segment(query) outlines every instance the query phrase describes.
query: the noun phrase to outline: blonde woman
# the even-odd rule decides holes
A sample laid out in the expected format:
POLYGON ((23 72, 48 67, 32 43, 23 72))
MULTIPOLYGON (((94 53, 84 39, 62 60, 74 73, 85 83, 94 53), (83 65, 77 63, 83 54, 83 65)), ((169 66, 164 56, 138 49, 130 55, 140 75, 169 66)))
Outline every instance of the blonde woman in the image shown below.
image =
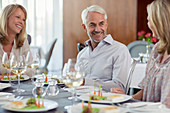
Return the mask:
MULTIPOLYGON (((154 37, 158 37, 159 41, 154 47, 150 56, 146 69, 146 75, 142 82, 138 86, 142 88, 141 89, 137 94, 133 95, 133 98, 144 101, 155 102, 161 102, 170 108, 170 0, 156 0, 147 6, 148 18, 148 26, 152 32, 154 37)), ((125 93, 119 88, 111 88, 112 92, 117 93, 125 93)))
MULTIPOLYGON (((0 18, 0 57, 0 72, 4 73, 8 73, 8 71, 2 66, 2 62, 1 61, 3 53, 6 52, 8 56, 9 58, 13 52, 14 55, 20 55, 27 54, 28 51, 30 51, 29 45, 26 36, 27 36, 26 29, 26 25, 27 13, 24 7, 18 4, 11 4, 7 6, 2 10, 0 18)), ((27 75, 32 76, 34 73, 34 71, 29 69, 26 72, 27 75)), ((2 77, 1 75, 0 77, 2 77)))

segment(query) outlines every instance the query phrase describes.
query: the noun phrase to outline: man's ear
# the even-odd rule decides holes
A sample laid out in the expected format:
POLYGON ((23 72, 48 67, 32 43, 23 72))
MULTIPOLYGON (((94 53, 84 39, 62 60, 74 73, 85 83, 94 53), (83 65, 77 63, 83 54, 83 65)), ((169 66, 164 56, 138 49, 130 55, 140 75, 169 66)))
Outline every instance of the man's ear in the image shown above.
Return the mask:
POLYGON ((85 32, 87 31, 85 24, 82 24, 82 26, 85 32))

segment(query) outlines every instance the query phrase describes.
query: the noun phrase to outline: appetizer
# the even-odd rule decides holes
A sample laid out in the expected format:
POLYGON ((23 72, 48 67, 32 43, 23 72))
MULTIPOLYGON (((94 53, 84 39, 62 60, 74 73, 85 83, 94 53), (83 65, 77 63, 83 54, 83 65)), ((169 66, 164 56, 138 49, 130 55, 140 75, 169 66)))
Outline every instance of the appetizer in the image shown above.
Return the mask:
POLYGON ((43 98, 41 103, 40 101, 40 98, 38 98, 38 103, 37 100, 35 98, 31 97, 27 100, 28 101, 24 103, 23 101, 14 101, 9 104, 10 107, 16 109, 24 110, 35 109, 41 109, 45 108, 43 98))

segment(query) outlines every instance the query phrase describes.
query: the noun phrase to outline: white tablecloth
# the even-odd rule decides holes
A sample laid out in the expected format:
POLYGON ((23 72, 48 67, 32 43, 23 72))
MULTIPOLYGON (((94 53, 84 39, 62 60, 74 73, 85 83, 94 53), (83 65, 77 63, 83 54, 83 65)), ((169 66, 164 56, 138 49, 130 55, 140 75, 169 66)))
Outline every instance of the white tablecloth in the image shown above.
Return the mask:
POLYGON ((146 64, 139 64, 137 63, 135 67, 135 69, 132 76, 132 80, 131 83, 130 88, 139 88, 138 85, 143 79, 145 76, 145 74, 146 64))

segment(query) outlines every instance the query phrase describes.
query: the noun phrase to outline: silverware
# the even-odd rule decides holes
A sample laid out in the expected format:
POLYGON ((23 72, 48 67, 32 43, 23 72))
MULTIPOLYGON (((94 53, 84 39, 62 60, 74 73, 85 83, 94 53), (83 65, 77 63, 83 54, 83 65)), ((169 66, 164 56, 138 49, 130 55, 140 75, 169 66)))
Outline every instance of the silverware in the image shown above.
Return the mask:
POLYGON ((19 101, 23 99, 23 96, 18 96, 11 101, 19 101))

